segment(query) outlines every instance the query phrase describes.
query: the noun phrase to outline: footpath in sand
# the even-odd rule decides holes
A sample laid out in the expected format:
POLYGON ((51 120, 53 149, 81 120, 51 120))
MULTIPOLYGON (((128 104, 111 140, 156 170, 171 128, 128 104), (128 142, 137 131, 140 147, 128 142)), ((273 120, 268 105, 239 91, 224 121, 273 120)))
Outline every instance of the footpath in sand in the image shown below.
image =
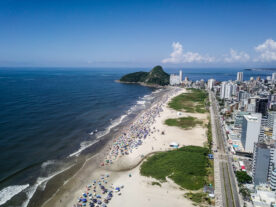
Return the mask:
MULTIPOLYGON (((131 170, 123 172, 112 172, 116 174, 116 177, 113 181, 114 186, 119 186, 124 185, 121 196, 115 196, 108 205, 114 207, 141 206, 145 207, 156 206, 162 207, 173 206, 183 206, 187 207, 194 206, 190 200, 184 198, 184 194, 188 191, 181 190, 179 186, 169 179, 168 182, 162 183, 161 187, 157 185, 152 185, 152 182, 156 181, 154 178, 145 177, 140 175, 140 163, 138 166, 131 170)), ((138 149, 135 149, 131 154, 119 158, 114 164, 118 169, 130 166, 134 163, 139 163, 141 159, 141 156, 146 156, 153 152, 170 150, 169 145, 172 142, 177 142, 180 146, 180 147, 188 145, 203 146, 204 142, 206 142, 206 129, 202 126, 197 126, 189 130, 185 130, 178 127, 168 126, 164 124, 165 120, 171 118, 177 118, 189 116, 192 116, 204 121, 204 123, 207 123, 208 115, 207 113, 203 114, 197 113, 188 113, 182 112, 179 116, 176 110, 170 109, 167 105, 171 99, 169 99, 156 121, 151 127, 152 132, 138 149)), ((185 88, 179 92, 175 95, 185 92, 185 88)))

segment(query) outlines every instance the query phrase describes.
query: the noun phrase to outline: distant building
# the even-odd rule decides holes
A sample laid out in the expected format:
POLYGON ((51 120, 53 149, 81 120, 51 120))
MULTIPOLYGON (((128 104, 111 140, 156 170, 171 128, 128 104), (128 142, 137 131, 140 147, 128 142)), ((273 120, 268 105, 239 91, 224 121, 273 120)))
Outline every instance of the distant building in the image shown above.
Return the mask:
POLYGON ((224 98, 226 99, 230 99, 232 97, 232 93, 233 87, 232 83, 227 83, 225 89, 225 94, 224 98))
POLYGON ((181 71, 180 69, 179 74, 180 83, 182 83, 183 79, 182 73, 182 69, 181 71))
POLYGON ((170 77, 170 85, 177 85, 181 84, 183 79, 182 78, 182 70, 180 70, 179 73, 179 75, 175 74, 171 74, 170 77))
POLYGON ((179 85, 180 83, 180 79, 179 75, 173 74, 171 74, 170 77, 170 85, 179 85))
POLYGON ((208 82, 208 89, 212 90, 215 84, 215 79, 209 79, 208 82))
POLYGON ((240 101, 244 99, 248 99, 250 95, 248 92, 241 90, 240 90, 238 94, 238 101, 240 101))
POLYGON ((272 81, 274 81, 275 83, 276 79, 276 73, 272 73, 272 81))
POLYGON ((253 152, 254 147, 254 143, 258 142, 258 138, 260 133, 261 123, 261 114, 254 114, 250 115, 244 115, 242 126, 241 141, 245 152, 253 152))
POLYGON ((237 91, 238 87, 237 84, 233 84, 232 91, 232 95, 235 96, 237 95, 237 91))
POLYGON ((223 82, 221 83, 220 94, 220 98, 223 99, 225 98, 225 91, 227 82, 223 82))
POLYGON ((238 72, 237 75, 237 81, 242 82, 243 82, 243 72, 238 72))

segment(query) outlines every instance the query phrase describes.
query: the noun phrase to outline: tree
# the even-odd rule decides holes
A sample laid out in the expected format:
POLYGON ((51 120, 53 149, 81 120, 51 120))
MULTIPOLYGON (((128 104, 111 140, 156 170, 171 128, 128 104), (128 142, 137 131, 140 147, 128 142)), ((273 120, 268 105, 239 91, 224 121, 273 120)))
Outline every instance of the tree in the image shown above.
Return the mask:
POLYGON ((242 170, 238 171, 237 170, 236 175, 237 179, 239 183, 239 184, 250 183, 252 182, 252 177, 248 175, 245 171, 240 171, 242 170))

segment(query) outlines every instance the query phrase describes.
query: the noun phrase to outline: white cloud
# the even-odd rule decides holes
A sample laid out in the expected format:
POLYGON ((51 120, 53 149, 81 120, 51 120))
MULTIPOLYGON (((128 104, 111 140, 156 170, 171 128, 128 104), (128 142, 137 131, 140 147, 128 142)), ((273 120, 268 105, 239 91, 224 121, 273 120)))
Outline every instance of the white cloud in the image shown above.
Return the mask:
POLYGON ((204 56, 198 53, 194 52, 183 52, 183 48, 181 44, 178 42, 172 42, 173 52, 171 53, 169 58, 166 58, 161 61, 164 63, 183 63, 202 62, 214 62, 215 60, 215 58, 207 56, 204 56))
POLYGON ((267 39, 265 42, 255 47, 255 51, 261 54, 253 61, 269 62, 274 61, 276 61, 276 42, 272 39, 267 39))
POLYGON ((250 58, 250 56, 246 53, 242 51, 240 52, 235 51, 234 49, 230 49, 230 55, 228 55, 228 56, 224 58, 224 61, 229 63, 236 62, 245 62, 249 60, 250 58))

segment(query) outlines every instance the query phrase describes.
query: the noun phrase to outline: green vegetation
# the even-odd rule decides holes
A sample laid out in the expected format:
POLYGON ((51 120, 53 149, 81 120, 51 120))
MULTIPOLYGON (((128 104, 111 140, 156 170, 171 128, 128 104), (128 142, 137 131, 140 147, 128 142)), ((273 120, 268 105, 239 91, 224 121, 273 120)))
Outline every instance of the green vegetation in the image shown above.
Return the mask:
POLYGON ((206 108, 206 104, 208 101, 207 99, 208 95, 204 90, 194 89, 189 89, 189 91, 188 93, 184 93, 180 95, 173 98, 169 103, 169 107, 174 109, 177 110, 185 110, 186 112, 195 113, 195 112, 200 113, 204 113, 207 111, 206 108))
POLYGON ((209 151, 210 154, 212 151, 212 147, 213 143, 212 138, 212 134, 211 121, 209 116, 209 120, 207 126, 207 140, 209 151))
POLYGON ((238 171, 237 170, 236 175, 237 179, 239 184, 251 183, 252 181, 252 177, 248 175, 245 171, 240 171, 242 170, 238 171))
MULTIPOLYGON (((208 124, 206 125, 207 129, 207 139, 208 151, 209 149, 208 153, 212 153, 212 147, 213 143, 212 138, 212 134, 211 121, 209 116, 208 124)), ((214 187, 214 161, 210 159, 209 160, 209 167, 207 168, 208 174, 208 179, 209 183, 211 183, 214 187)))
POLYGON ((196 118, 190 116, 188 117, 183 117, 175 119, 167 119, 165 122, 166 125, 171 126, 176 126, 180 127, 184 129, 189 129, 195 127, 197 125, 201 125, 203 122, 200 120, 196 118))
POLYGON ((128 74, 123 76, 123 77, 119 80, 123 82, 140 83, 151 84, 164 86, 169 84, 169 74, 165 73, 162 67, 160 66, 156 66, 149 72, 137 72, 128 74))
POLYGON ((241 186, 239 192, 239 194, 240 192, 244 200, 251 200, 251 196, 250 191, 249 189, 243 186, 241 186))
POLYGON ((156 185, 160 187, 161 187, 161 184, 158 182, 153 181, 152 184, 152 185, 156 185))
POLYGON ((193 190, 197 190, 203 187, 205 183, 207 183, 208 178, 207 169, 209 166, 207 155, 209 150, 206 148, 195 146, 187 146, 175 150, 164 152, 160 152, 155 154, 147 159, 141 166, 140 171, 143 176, 147 176, 155 178, 161 182, 165 182, 167 177, 171 178, 177 184, 186 189, 193 190))
POLYGON ((211 200, 206 193, 202 192, 195 193, 189 192, 190 193, 186 193, 185 196, 187 198, 191 200, 192 201, 197 204, 201 204, 205 203, 209 205, 211 205, 211 200))
POLYGON ((147 72, 133 72, 135 73, 131 73, 124 76, 120 79, 120 81, 127 82, 143 82, 148 74, 147 72))

